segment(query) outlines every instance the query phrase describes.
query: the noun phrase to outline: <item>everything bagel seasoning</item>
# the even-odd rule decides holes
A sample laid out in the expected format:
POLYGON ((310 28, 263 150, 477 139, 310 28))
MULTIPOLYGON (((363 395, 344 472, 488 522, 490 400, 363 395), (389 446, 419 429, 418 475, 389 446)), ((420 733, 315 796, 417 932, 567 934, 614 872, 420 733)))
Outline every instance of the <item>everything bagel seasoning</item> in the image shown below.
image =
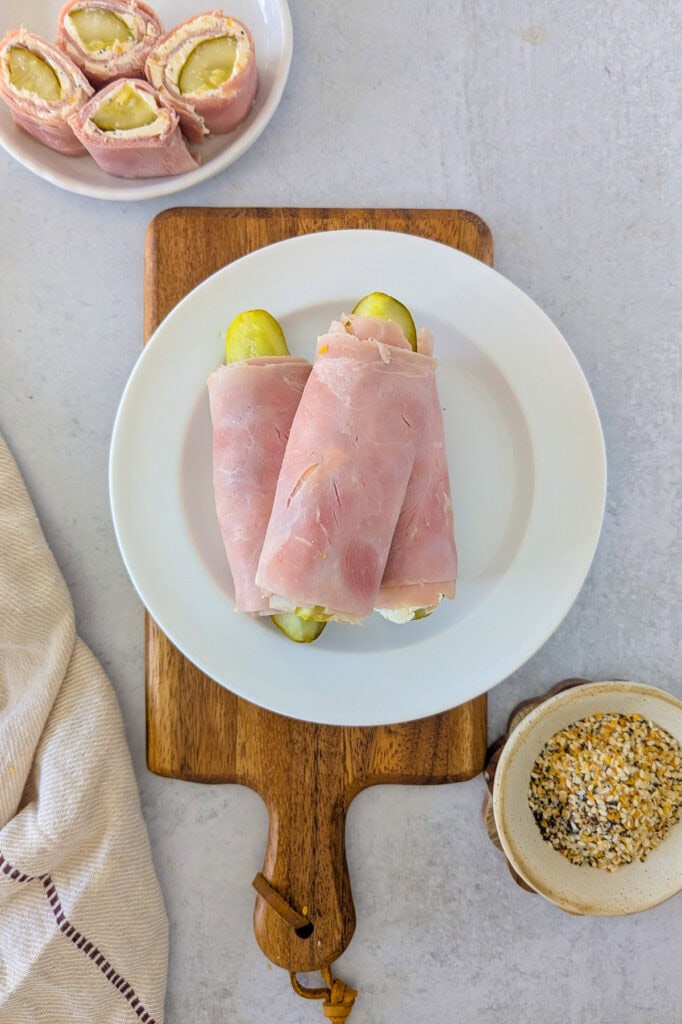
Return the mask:
POLYGON ((528 798, 530 807, 544 839, 573 863, 612 870, 616 867, 646 858, 647 854, 661 842, 680 818, 682 807, 682 748, 676 739, 661 727, 637 714, 599 713, 585 718, 556 733, 541 751, 532 769, 528 798))

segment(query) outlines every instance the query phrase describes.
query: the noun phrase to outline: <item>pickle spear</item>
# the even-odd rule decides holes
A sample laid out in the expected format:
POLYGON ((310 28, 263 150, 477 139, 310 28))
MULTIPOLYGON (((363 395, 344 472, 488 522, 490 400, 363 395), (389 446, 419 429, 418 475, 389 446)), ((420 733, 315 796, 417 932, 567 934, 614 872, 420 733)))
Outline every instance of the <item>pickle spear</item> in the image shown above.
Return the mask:
POLYGON ((76 9, 68 15, 77 32, 84 47, 87 51, 92 52, 113 48, 116 43, 128 43, 133 40, 133 34, 123 20, 114 13, 103 9, 76 9))
POLYGON ((230 78, 234 67, 237 45, 235 37, 223 36, 202 41, 192 50, 179 75, 178 87, 181 94, 210 91, 216 89, 230 78))
POLYGON ((413 350, 417 352, 417 336, 415 324, 411 314, 407 308, 396 299, 382 292, 373 292, 363 297, 352 310, 353 314, 389 320, 397 324, 402 330, 413 350))
POLYGON ((58 76, 49 64, 31 51, 22 46, 12 46, 8 52, 9 77, 12 84, 17 89, 30 92, 47 101, 58 101, 61 96, 61 86, 58 76))
POLYGON ((317 639, 326 626, 326 622, 320 622, 302 618, 294 613, 280 613, 272 616, 273 623, 291 640, 298 643, 309 643, 317 639))
MULTIPOLYGON (((263 309, 244 311, 236 316, 226 331, 226 359, 228 363, 255 357, 290 356, 285 336, 279 323, 271 314, 263 309)), ((303 617, 293 613, 279 613, 272 616, 273 623, 291 640, 298 643, 309 643, 317 639, 326 626, 326 622, 315 621, 309 616, 303 617)))
POLYGON ((329 614, 325 612, 324 606, 314 605, 312 606, 301 606, 296 608, 295 612, 298 617, 307 621, 313 621, 321 623, 325 623, 329 621, 329 614))
POLYGON ((286 356, 290 355, 282 328, 276 319, 264 309, 243 311, 235 317, 228 328, 226 335, 226 359, 227 363, 260 356, 286 356))
POLYGON ((91 118, 95 125, 102 131, 131 130, 152 124, 157 119, 157 115, 150 105, 135 88, 126 83, 101 103, 91 118))

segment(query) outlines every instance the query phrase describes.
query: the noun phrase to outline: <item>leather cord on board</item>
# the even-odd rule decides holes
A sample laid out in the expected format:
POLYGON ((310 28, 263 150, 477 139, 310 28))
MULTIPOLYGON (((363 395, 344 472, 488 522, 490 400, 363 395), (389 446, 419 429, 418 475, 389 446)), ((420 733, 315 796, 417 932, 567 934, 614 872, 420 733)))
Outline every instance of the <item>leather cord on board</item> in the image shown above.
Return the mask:
POLYGON ((322 1010, 328 1020, 336 1024, 346 1021, 352 1010, 358 992, 339 979, 333 979, 330 966, 321 967, 321 972, 326 988, 306 988, 300 984, 294 971, 290 973, 291 984, 295 992, 300 996, 307 999, 324 999, 322 1010))
MULTIPOLYGON (((358 992, 339 979, 333 979, 330 965, 325 965, 320 969, 326 987, 306 988, 299 982, 295 972, 290 972, 291 985, 297 995, 307 999, 324 1000, 322 1008, 326 1018, 334 1024, 342 1024, 350 1015, 358 992)), ((253 880, 252 884, 258 893, 278 915, 296 930, 311 928, 311 923, 306 916, 296 911, 274 888, 260 871, 253 880)))
POLYGON ((260 871, 252 881, 252 885, 258 893, 278 915, 295 929, 299 929, 310 925, 308 918, 294 910, 282 896, 272 886, 260 871))

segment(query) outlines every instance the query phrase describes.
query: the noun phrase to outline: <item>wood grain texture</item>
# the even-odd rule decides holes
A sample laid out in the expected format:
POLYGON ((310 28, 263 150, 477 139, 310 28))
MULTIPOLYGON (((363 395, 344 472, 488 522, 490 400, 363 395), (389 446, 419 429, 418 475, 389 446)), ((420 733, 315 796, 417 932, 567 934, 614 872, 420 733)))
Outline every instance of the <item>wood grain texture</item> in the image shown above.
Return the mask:
MULTIPOLYGON (((344 848, 345 815, 354 796, 368 786, 389 783, 433 784, 464 780, 482 771, 486 748, 486 695, 440 715, 400 725, 367 728, 322 726, 293 720, 259 708, 217 685, 182 656, 147 614, 146 629, 147 759, 150 770, 160 775, 200 782, 243 783, 261 794, 269 810, 270 829, 262 874, 295 910, 305 913, 313 925, 312 935, 303 939, 259 895, 256 900, 254 926, 259 945, 270 960, 289 971, 311 971, 337 960, 350 941, 356 923, 344 848)), ((421 235, 453 246, 491 265, 493 252, 491 231, 476 215, 463 211, 436 210, 250 209, 187 208, 167 210, 152 221, 147 234, 145 269, 145 334, 147 338, 182 297, 213 272, 250 251, 291 236, 342 228, 373 228, 421 235)))

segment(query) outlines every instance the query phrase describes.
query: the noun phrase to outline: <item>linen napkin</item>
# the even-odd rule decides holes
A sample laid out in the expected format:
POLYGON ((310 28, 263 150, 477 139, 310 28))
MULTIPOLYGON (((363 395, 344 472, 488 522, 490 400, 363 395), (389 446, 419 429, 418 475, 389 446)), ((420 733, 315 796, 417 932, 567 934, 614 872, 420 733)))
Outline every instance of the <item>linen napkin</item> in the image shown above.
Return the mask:
POLYGON ((73 608, 67 588, 48 547, 17 466, 0 435, 0 1024, 153 1024, 162 1022, 166 980, 168 924, 153 864, 120 712, 112 687, 94 656, 75 633, 73 608))

